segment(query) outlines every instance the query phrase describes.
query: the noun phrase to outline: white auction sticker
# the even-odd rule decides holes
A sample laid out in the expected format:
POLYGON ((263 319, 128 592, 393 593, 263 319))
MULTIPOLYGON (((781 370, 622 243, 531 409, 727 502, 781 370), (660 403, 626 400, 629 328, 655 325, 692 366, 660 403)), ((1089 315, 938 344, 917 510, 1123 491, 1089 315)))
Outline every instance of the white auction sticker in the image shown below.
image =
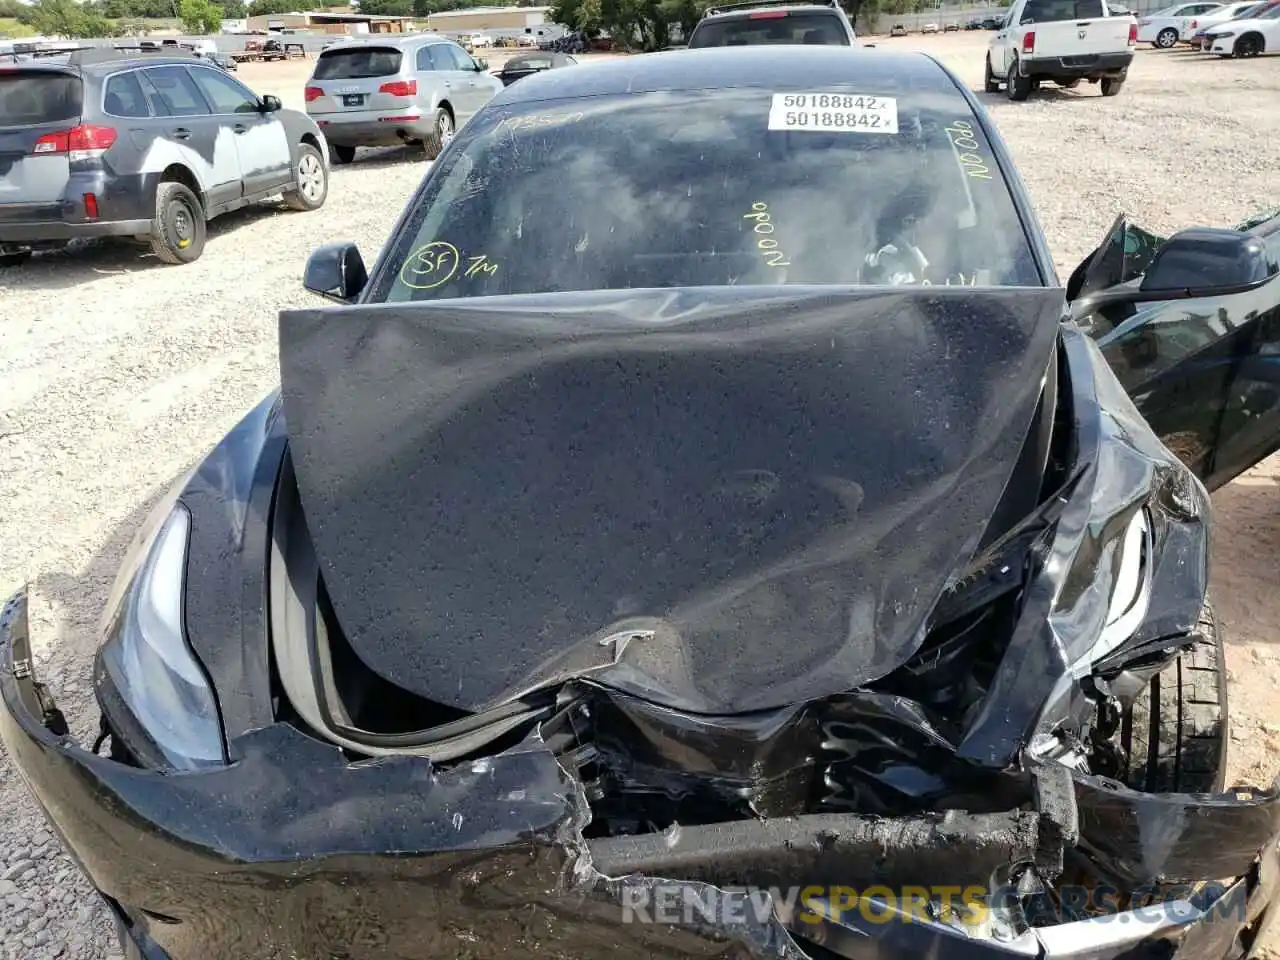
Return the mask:
POLYGON ((768 130, 801 130, 834 132, 895 134, 899 131, 896 99, 882 96, 828 92, 810 93, 773 93, 768 120, 768 130))

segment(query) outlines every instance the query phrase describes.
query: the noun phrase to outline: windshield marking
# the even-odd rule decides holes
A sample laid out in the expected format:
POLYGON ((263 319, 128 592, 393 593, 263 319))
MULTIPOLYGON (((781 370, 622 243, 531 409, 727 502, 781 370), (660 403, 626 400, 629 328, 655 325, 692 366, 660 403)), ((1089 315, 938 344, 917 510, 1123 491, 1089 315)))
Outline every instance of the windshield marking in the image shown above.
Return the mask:
POLYGON ((478 275, 491 276, 498 271, 499 264, 489 262, 486 254, 481 254, 468 257, 468 264, 467 268, 464 272, 463 277, 468 278, 478 275))
POLYGON ((752 212, 744 215, 744 219, 756 220, 753 232, 764 235, 757 239, 756 243, 768 266, 779 267, 791 265, 785 254, 778 247, 778 241, 767 235, 774 233, 775 228, 766 203, 762 202, 753 202, 752 207, 752 212))
POLYGON ((799 130, 829 132, 898 134, 898 115, 896 98, 856 94, 828 93, 804 93, 782 94, 775 93, 772 97, 768 118, 768 129, 772 131, 785 130, 799 130))
POLYGON ((968 178, 989 180, 993 179, 988 163, 979 152, 980 145, 974 136, 971 124, 964 120, 957 119, 945 129, 963 171, 968 178))
POLYGON ((457 271, 460 259, 458 251, 452 244, 441 241, 433 241, 415 250, 406 260, 400 271, 400 278, 404 286, 419 290, 428 290, 442 285, 450 280, 457 271), (426 283, 420 278, 428 278, 426 283))
POLYGON ((504 129, 509 132, 513 132, 562 123, 566 124, 580 122, 585 116, 583 112, 575 112, 567 114, 536 114, 515 116, 504 118, 499 125, 498 129, 504 129))

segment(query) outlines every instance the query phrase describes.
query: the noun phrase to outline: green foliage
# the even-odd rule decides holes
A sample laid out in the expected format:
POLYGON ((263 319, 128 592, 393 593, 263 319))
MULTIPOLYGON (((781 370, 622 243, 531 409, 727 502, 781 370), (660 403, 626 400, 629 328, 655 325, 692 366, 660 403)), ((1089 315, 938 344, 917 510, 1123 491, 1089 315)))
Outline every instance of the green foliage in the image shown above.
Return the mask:
POLYGON ((183 28, 187 33, 196 35, 217 33, 220 29, 220 25, 223 14, 222 7, 215 5, 208 0, 181 0, 179 15, 182 21, 183 28))
POLYGON ((27 20, 24 16, 23 21, 33 27, 38 33, 49 36, 58 36, 77 39, 114 36, 114 29, 97 7, 79 3, 74 0, 39 0, 28 8, 27 20))
POLYGON ((359 7, 360 12, 366 14, 388 16, 408 16, 413 14, 413 0, 361 0, 359 7))
POLYGON ((247 15, 247 7, 243 0, 223 0, 222 7, 222 15, 224 19, 244 19, 247 15))

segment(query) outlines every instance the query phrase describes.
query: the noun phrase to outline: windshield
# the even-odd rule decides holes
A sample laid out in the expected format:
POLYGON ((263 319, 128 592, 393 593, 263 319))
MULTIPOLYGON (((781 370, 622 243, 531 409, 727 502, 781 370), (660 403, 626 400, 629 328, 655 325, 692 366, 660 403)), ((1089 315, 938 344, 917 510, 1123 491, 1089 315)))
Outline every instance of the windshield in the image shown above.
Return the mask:
POLYGON ((1280 3, 1267 8, 1254 12, 1251 16, 1252 19, 1263 20, 1273 20, 1280 19, 1280 3))
POLYGON ((836 14, 817 12, 763 11, 752 15, 703 22, 697 26, 691 36, 688 46, 692 48, 751 45, 786 44, 849 45, 849 38, 836 14))
POLYGON ((57 123, 77 118, 81 110, 82 84, 77 76, 49 71, 16 71, 12 72, 0 72, 0 126, 22 126, 57 123))
POLYGON ((754 88, 693 93, 665 92, 524 104, 484 113, 472 121, 432 177, 388 260, 395 274, 373 296, 397 301, 576 290, 762 284, 946 284, 1036 286, 1042 282, 1007 185, 966 101, 956 94, 914 91, 892 98, 851 93, 774 94, 754 88))
POLYGON ((1234 20, 1248 19, 1266 9, 1266 4, 1260 3, 1243 8, 1227 19, 1234 20))
POLYGON ((386 76, 396 74, 400 68, 402 56, 400 51, 394 48, 369 47, 365 48, 325 51, 319 55, 313 77, 317 80, 355 79, 386 76))

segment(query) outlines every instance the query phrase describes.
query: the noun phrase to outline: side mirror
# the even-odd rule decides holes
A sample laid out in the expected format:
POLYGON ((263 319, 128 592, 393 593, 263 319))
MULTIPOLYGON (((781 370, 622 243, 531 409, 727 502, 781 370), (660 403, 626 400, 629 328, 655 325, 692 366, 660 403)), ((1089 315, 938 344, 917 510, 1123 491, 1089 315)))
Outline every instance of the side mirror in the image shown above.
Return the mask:
POLYGON ((1229 229, 1197 227, 1184 230, 1170 237, 1157 252, 1139 287, 1139 293, 1169 293, 1185 291, 1187 296, 1202 296, 1240 292, 1266 281, 1277 272, 1277 265, 1269 260, 1264 242, 1258 236, 1229 229))
POLYGON ((321 246, 313 251, 308 258, 304 273, 303 286, 308 291, 341 303, 352 303, 367 284, 368 274, 361 255, 356 245, 349 241, 321 246))
POLYGON ((282 101, 277 97, 273 95, 263 95, 261 98, 261 110, 265 113, 275 112, 282 109, 282 101))

